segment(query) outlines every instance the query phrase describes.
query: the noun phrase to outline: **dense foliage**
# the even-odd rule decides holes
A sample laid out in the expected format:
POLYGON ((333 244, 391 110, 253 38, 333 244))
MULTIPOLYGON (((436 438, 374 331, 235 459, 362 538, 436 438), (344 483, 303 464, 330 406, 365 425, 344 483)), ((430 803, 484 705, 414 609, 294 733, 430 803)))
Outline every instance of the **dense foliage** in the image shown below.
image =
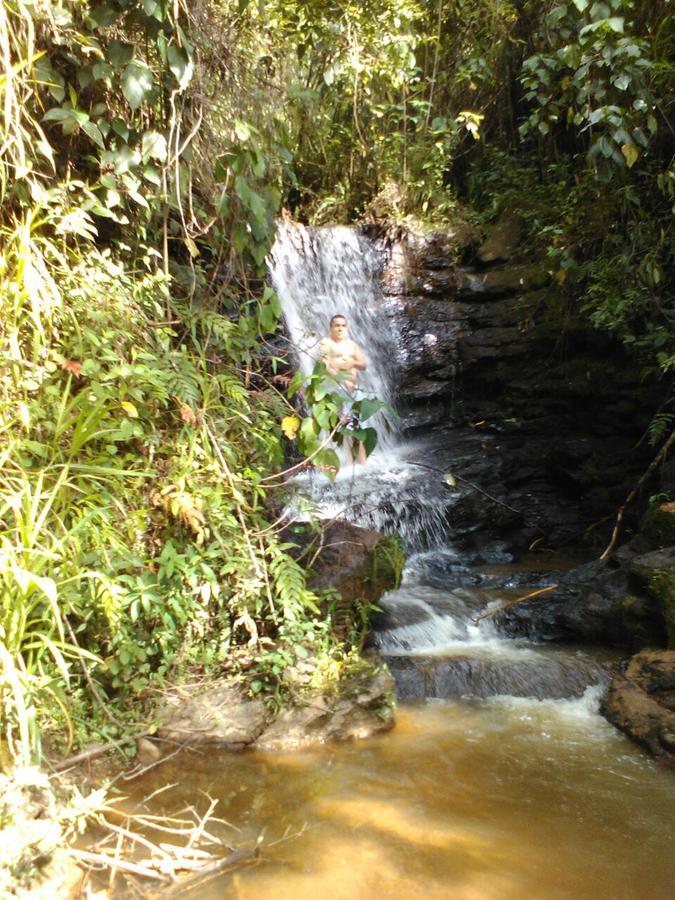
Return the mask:
MULTIPOLYGON (((32 755, 44 725, 81 726, 75 737, 118 734, 125 704, 149 684, 192 666, 212 670, 255 664, 254 689, 278 690, 289 663, 310 652, 334 664, 342 652, 275 524, 271 501, 283 455, 281 421, 292 438, 300 424, 295 411, 271 384, 277 361, 265 340, 277 325, 278 301, 263 281, 264 265, 282 203, 310 222, 411 214, 441 223, 467 199, 486 220, 514 206, 525 214, 533 240, 579 316, 621 337, 645 369, 671 378, 675 364, 673 288, 673 19, 669 1, 399 0, 199 0, 195 3, 163 0, 1 0, 0 9, 2 136, 0 155, 0 429, 1 691, 5 747, 32 755)), ((305 454, 323 452, 318 427, 340 427, 329 397, 316 396, 315 416, 304 419, 299 436, 305 454)), ((666 404, 655 421, 654 439, 670 425, 673 409, 666 404)))
MULTIPOLYGON (((276 326, 277 299, 257 278, 272 237, 279 183, 252 125, 235 119, 212 136, 202 125, 210 101, 211 129, 245 100, 235 92, 215 99, 194 69, 198 19, 176 4, 121 1, 91 7, 87 3, 3 4, 0 36, 4 57, 4 103, 0 350, 4 359, 0 389, 3 442, 0 484, 1 678, 5 748, 26 758, 38 751, 41 731, 51 722, 78 740, 118 734, 128 697, 188 667, 232 670, 255 650, 264 683, 273 691, 288 663, 311 648, 333 662, 328 620, 318 618, 317 598, 305 588, 305 574, 277 533, 267 494, 280 484, 274 474, 282 462, 280 419, 291 408, 275 390, 260 390, 267 376, 259 371, 264 335, 276 326)), ((275 366, 267 353, 265 373, 275 366)))

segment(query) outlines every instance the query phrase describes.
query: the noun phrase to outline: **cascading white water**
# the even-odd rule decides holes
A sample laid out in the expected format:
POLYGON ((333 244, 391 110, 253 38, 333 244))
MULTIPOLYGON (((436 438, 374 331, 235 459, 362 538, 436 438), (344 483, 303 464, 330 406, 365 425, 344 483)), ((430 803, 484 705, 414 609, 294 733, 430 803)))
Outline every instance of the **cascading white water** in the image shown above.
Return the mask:
MULTIPOLYGON (((349 336, 362 347, 368 364, 367 370, 359 375, 359 387, 366 396, 378 398, 392 407, 395 394, 395 346, 386 322, 379 311, 377 279, 378 259, 372 244, 361 239, 356 229, 343 226, 310 229, 295 223, 283 222, 279 226, 270 258, 270 271, 273 284, 281 302, 284 319, 302 371, 309 374, 318 358, 320 340, 328 334, 331 316, 339 314, 344 315, 349 323, 349 336)), ((378 414, 366 423, 377 428, 379 455, 396 443, 395 430, 390 419, 378 414)))

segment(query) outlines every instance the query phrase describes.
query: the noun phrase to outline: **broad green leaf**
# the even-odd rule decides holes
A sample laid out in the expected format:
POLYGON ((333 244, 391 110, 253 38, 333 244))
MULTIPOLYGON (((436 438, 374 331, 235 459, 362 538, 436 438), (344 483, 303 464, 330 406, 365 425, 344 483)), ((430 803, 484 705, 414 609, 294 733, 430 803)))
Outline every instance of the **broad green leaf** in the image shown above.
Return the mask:
POLYGON ((236 120, 234 125, 235 131, 236 136, 242 141, 247 141, 251 135, 251 131, 249 126, 244 122, 240 120, 236 120))
POLYGON ((145 64, 135 61, 131 61, 127 66, 122 77, 122 90, 124 95, 132 109, 138 109, 152 89, 153 85, 153 80, 152 71, 145 64))
POLYGON ((314 466, 322 470, 329 478, 334 479, 338 472, 340 467, 340 461, 336 452, 330 448, 324 448, 316 454, 313 460, 314 466))
POLYGON ((302 422, 298 434, 298 445, 301 453, 308 456, 315 451, 318 445, 318 438, 319 426, 312 417, 305 417, 302 422))
POLYGON ((144 134, 142 140, 142 158, 144 163, 151 159, 155 159, 164 162, 167 157, 167 145, 166 138, 160 133, 156 131, 151 131, 144 134))
POLYGON ((109 45, 107 49, 107 56, 110 63, 117 68, 123 67, 133 59, 134 49, 132 45, 118 40, 113 40, 109 45))
POLYGON ((184 48, 178 47, 172 45, 167 48, 167 61, 170 69, 177 81, 181 90, 185 89, 193 76, 194 66, 192 58, 184 48))
POLYGON ((163 4, 157 0, 143 0, 142 4, 145 14, 154 18, 160 22, 164 20, 163 4))
POLYGON ((68 108, 58 107, 49 109, 42 118, 42 121, 64 121, 70 118, 71 110, 68 108))
POLYGON ((143 170, 143 178, 150 183, 158 187, 161 185, 161 174, 159 169, 155 166, 151 165, 146 165, 143 170))
POLYGON ((89 13, 90 16, 98 27, 103 28, 107 27, 119 18, 119 10, 112 6, 107 4, 101 4, 94 7, 89 13))
POLYGON ((114 68, 109 62, 97 62, 92 69, 92 73, 95 80, 107 80, 111 79, 114 73, 114 68))
POLYGON ((121 118, 116 117, 112 121, 111 125, 114 132, 126 142, 129 138, 129 128, 125 122, 121 118))
POLYGON ((378 399, 370 399, 366 398, 358 402, 358 414, 361 421, 366 421, 386 406, 384 402, 378 399))
POLYGON ((102 154, 101 160, 103 167, 113 166, 117 174, 122 174, 128 172, 130 168, 134 168, 140 164, 141 160, 140 153, 124 144, 118 151, 107 151, 102 154))
POLYGON ((104 148, 105 146, 101 133, 98 127, 95 123, 89 121, 87 122, 83 122, 81 126, 83 131, 101 148, 104 148))

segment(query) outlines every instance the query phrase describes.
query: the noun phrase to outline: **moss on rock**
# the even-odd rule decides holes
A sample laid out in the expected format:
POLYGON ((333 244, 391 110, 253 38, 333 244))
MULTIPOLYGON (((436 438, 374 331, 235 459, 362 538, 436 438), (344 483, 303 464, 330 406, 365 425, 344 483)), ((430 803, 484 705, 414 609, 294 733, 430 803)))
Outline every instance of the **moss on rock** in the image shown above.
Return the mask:
POLYGON ((639 537, 641 548, 645 551, 661 549, 670 546, 675 546, 675 500, 651 506, 645 514, 640 524, 640 533, 639 537))
POLYGON ((666 629, 668 647, 675 647, 675 546, 660 549, 634 558, 630 565, 630 573, 633 579, 646 594, 655 600, 666 629))

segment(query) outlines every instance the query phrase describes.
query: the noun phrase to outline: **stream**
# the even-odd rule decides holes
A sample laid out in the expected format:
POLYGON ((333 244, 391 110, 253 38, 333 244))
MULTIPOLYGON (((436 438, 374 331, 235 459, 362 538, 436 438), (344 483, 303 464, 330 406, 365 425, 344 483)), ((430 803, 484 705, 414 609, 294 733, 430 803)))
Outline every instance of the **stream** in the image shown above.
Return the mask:
MULTIPOLYGON (((340 516, 362 526, 399 535, 408 553, 400 587, 381 598, 372 640, 387 661, 398 685, 399 701, 395 729, 366 741, 288 753, 189 751, 135 782, 128 802, 157 813, 173 814, 185 804, 208 807, 208 798, 218 799, 222 838, 238 846, 251 846, 262 836, 262 854, 256 865, 216 878, 181 896, 251 898, 468 898, 615 898, 661 900, 672 895, 675 879, 672 833, 675 822, 675 780, 598 714, 599 699, 619 655, 613 651, 506 639, 498 633, 490 615, 497 607, 552 584, 578 560, 535 550, 516 554, 506 541, 483 537, 472 517, 478 489, 470 480, 472 460, 487 452, 485 438, 470 428, 450 424, 432 434, 408 442, 389 427, 368 463, 360 468, 345 461, 335 483, 317 471, 297 476, 289 509, 296 518, 340 516), (465 483, 448 476, 463 472, 465 483)), ((375 262, 352 229, 287 229, 281 231, 272 259, 272 277, 284 308, 288 329, 305 371, 333 313, 347 315, 353 337, 365 350, 370 363, 363 389, 396 404, 395 340, 379 316, 375 262)), ((503 511, 504 499, 481 496, 482 509, 503 511)))

